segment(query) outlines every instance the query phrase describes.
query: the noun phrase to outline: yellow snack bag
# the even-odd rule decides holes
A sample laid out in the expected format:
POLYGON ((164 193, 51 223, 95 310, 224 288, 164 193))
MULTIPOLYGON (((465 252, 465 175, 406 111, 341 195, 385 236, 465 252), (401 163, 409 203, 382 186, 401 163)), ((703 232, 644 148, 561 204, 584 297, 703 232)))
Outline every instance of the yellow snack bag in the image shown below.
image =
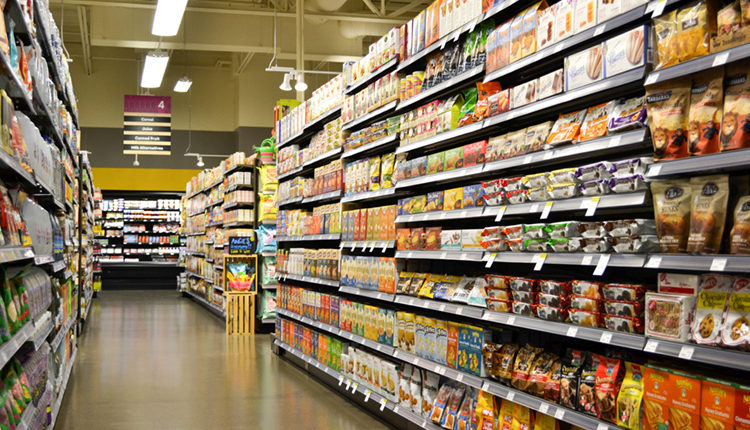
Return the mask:
POLYGON ((654 19, 654 28, 657 41, 657 57, 655 65, 655 69, 659 69, 677 64, 679 61, 679 51, 677 33, 676 11, 672 11, 654 19))
POLYGON ((708 54, 710 47, 710 37, 713 30, 715 30, 715 15, 714 10, 710 11, 706 2, 699 2, 681 9, 677 12, 677 23, 678 31, 677 38, 679 42, 679 60, 682 62, 708 54))
POLYGON ((626 372, 617 399, 617 423, 619 426, 634 430, 640 429, 640 412, 644 389, 643 382, 643 373, 640 365, 633 363, 625 362, 626 372))

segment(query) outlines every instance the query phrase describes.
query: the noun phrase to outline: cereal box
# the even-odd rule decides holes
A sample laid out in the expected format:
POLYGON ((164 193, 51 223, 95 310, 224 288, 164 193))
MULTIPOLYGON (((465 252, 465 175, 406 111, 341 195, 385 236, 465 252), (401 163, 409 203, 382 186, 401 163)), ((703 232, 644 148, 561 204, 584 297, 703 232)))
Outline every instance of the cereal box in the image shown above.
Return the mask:
POLYGON ((386 310, 383 308, 377 308, 378 315, 377 320, 377 342, 381 343, 386 344, 386 336, 385 332, 386 328, 386 310))
POLYGON ((509 21, 504 23, 499 27, 498 32, 496 45, 497 55, 497 67, 498 69, 506 66, 510 64, 510 59, 511 21, 509 21))
POLYGON ((484 190, 480 184, 474 184, 474 185, 463 186, 463 207, 465 208, 480 207, 484 205, 484 190))
POLYGON ((469 372, 477 376, 483 377, 487 375, 486 370, 482 356, 482 347, 486 341, 491 341, 491 333, 479 327, 469 326, 469 343, 468 364, 469 372))
POLYGON ((432 174, 444 171, 445 169, 445 152, 441 152, 437 153, 431 154, 427 157, 427 174, 432 174))
POLYGON ((537 100, 536 87, 537 80, 532 80, 511 88, 511 109, 516 109, 537 100))
POLYGON ((538 78, 537 88, 537 99, 540 100, 561 93, 564 87, 564 69, 559 69, 538 78))

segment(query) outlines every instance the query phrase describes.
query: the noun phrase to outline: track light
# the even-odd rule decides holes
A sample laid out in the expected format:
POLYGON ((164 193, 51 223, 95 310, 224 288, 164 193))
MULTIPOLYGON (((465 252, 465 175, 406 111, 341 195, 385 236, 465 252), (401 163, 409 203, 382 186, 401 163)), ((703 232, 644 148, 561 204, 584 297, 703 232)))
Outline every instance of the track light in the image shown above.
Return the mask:
POLYGON ((185 76, 185 77, 181 78, 176 82, 174 88, 172 89, 176 92, 183 93, 187 92, 190 88, 192 84, 192 80, 189 78, 185 76))
POLYGON ((203 167, 205 164, 202 157, 200 156, 198 156, 196 165, 199 167, 203 167))
POLYGON ((294 88, 295 88, 296 91, 306 91, 308 87, 304 80, 304 74, 300 72, 297 75, 297 80, 294 88))
POLYGON ((141 87, 146 88, 160 88, 164 74, 169 60, 169 56, 165 51, 151 51, 146 55, 141 80, 141 87))
POLYGON ((135 158, 133 162, 133 166, 137 167, 141 165, 140 164, 138 158, 138 154, 135 154, 135 158))
POLYGON ((291 76, 292 78, 291 73, 286 73, 284 76, 283 81, 279 88, 284 91, 291 91, 292 89, 291 84, 290 86, 291 76))
POLYGON ((178 33, 181 22, 185 11, 187 0, 158 0, 154 16, 152 27, 152 34, 158 36, 174 36, 178 33))

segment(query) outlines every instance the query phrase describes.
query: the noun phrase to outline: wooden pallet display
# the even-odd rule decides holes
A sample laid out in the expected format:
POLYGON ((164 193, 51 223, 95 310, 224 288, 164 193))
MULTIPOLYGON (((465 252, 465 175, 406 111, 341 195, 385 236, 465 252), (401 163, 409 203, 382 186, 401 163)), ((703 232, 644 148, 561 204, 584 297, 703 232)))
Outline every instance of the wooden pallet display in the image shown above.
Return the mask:
POLYGON ((254 334, 255 330, 255 297, 257 293, 258 286, 257 275, 257 255, 232 254, 231 250, 236 252, 234 240, 230 240, 230 254, 223 255, 223 284, 226 307, 226 327, 228 335, 235 334, 254 334), (233 263, 239 263, 246 264, 252 273, 252 277, 249 288, 235 289, 229 279, 231 272, 227 267, 233 263))

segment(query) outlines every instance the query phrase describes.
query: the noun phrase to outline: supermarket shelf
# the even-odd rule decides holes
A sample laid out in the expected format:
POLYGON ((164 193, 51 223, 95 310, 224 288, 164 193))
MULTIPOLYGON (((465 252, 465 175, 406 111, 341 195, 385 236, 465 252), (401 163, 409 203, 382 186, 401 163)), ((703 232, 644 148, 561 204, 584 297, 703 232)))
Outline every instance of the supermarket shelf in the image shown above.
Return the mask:
POLYGON ((320 234, 314 235, 292 236, 277 236, 276 239, 277 242, 305 241, 335 241, 340 240, 340 233, 336 233, 334 234, 320 234))
POLYGON ((344 94, 351 95, 356 93, 377 79, 388 73, 398 65, 399 61, 398 57, 395 57, 381 65, 376 69, 370 72, 356 82, 350 85, 347 85, 344 90, 344 94))
POLYGON ((68 367, 66 368, 60 390, 55 399, 55 403, 51 407, 51 419, 49 428, 53 430, 58 416, 67 387, 73 367, 74 367, 75 361, 77 355, 78 349, 76 348, 73 352, 70 358, 68 367))
POLYGON ((706 174, 714 172, 724 172, 741 170, 745 170, 750 163, 750 149, 743 149, 681 159, 669 161, 664 161, 651 164, 646 174, 646 179, 654 179, 675 176, 693 176, 697 174, 706 174))
POLYGON ((449 367, 421 357, 396 349, 394 352, 393 357, 400 360, 436 373, 449 379, 455 380, 477 389, 481 389, 483 385, 483 379, 477 376, 453 369, 449 367))
POLYGON ((36 265, 39 265, 50 264, 54 262, 54 257, 51 255, 37 255, 35 256, 34 257, 34 261, 36 265))
POLYGON ((395 248, 396 244, 396 241, 374 241, 342 241, 340 244, 340 249, 344 250, 348 249, 352 252, 356 251, 357 248, 361 247, 361 251, 364 252, 369 248, 369 252, 372 252, 376 250, 380 250, 383 254, 386 250, 395 248))
POLYGON ((442 132, 435 135, 414 141, 396 148, 396 154, 405 153, 428 147, 437 147, 446 145, 453 142, 468 139, 483 132, 484 121, 482 121, 447 131, 442 132))
MULTIPOLYGON (((520 215, 542 213, 547 205, 551 205, 549 209, 550 212, 567 212, 572 211, 587 210, 590 206, 595 205, 595 210, 602 209, 624 208, 635 207, 645 207, 649 201, 649 193, 646 191, 639 192, 620 194, 614 194, 591 197, 582 197, 563 200, 554 200, 547 202, 535 202, 504 206, 504 216, 520 215)), ((486 217, 496 217, 503 206, 494 206, 485 208, 481 216, 486 217)), ((595 214, 591 212, 591 217, 595 214)))
POLYGON ((276 221, 274 220, 262 220, 260 223, 263 225, 276 225, 276 221))
POLYGON ((492 72, 487 74, 484 79, 485 83, 511 74, 534 65, 536 63, 558 57, 561 59, 572 50, 581 48, 580 46, 595 39, 601 39, 601 36, 608 32, 618 29, 638 21, 643 21, 646 5, 644 4, 588 29, 548 46, 543 49, 492 72))
POLYGON ((276 320, 274 317, 269 317, 271 318, 267 318, 261 319, 261 323, 264 324, 274 324, 276 320))
POLYGON ((532 165, 541 165, 557 163, 570 160, 580 160, 584 157, 589 158, 604 155, 612 155, 623 152, 636 150, 642 147, 646 148, 650 143, 647 139, 647 129, 640 129, 595 139, 574 145, 570 145, 555 149, 536 152, 491 162, 485 164, 483 172, 501 172, 505 170, 516 170, 528 168, 532 165))
POLYGON ((304 167, 300 166, 278 175, 277 179, 279 182, 285 179, 289 178, 298 174, 303 171, 303 168, 304 167))
POLYGON ((50 345, 54 351, 55 350, 67 333, 68 333, 75 322, 75 316, 71 315, 65 323, 59 328, 52 341, 50 341, 50 345))
POLYGON ((442 50, 449 41, 457 42, 461 35, 474 29, 476 25, 482 21, 485 15, 480 15, 471 21, 426 47, 406 60, 400 62, 397 71, 401 71, 411 67, 427 57, 431 53, 437 50, 442 50))
POLYGON ((261 285, 261 289, 266 290, 276 290, 278 285, 279 284, 273 283, 275 284, 263 284, 261 285))
POLYGON ((242 170, 251 170, 255 167, 252 165, 239 164, 234 166, 233 166, 228 169, 223 173, 225 177, 234 172, 242 170))
POLYGON ((25 189, 29 191, 36 191, 36 181, 32 174, 25 170, 17 160, 13 156, 2 150, 0 153, 0 167, 2 170, 3 177, 11 177, 14 179, 19 180, 23 187, 25 189))
POLYGON ((646 268, 706 272, 712 271, 717 272, 732 272, 745 273, 750 272, 750 256, 730 255, 707 255, 703 256, 682 254, 655 254, 649 255, 644 267, 646 268))
POLYGON ((679 64, 656 71, 651 72, 646 79, 645 84, 646 86, 669 80, 681 77, 693 75, 697 71, 706 70, 750 57, 750 45, 744 44, 738 46, 690 60, 679 64))
POLYGON ((396 192, 396 187, 390 187, 374 191, 363 192, 342 197, 341 200, 342 203, 355 202, 372 201, 384 198, 395 196, 396 192))
POLYGON ((221 179, 209 185, 203 189, 203 193, 204 192, 211 190, 211 189, 220 185, 224 183, 224 178, 222 177, 221 179))
POLYGON ((223 292, 224 290, 222 286, 217 284, 214 284, 213 287, 215 289, 223 292))
POLYGON ((8 82, 9 83, 5 86, 9 96, 13 99, 18 101, 20 109, 34 117, 37 114, 34 108, 32 100, 32 95, 28 93, 16 70, 11 66, 9 56, 5 54, 0 56, 0 69, 8 82))
POLYGON ((203 215, 205 211, 205 209, 203 209, 203 210, 191 212, 188 213, 188 217, 192 217, 200 215, 203 215))
POLYGON ((34 344, 34 350, 38 350, 41 345, 45 342, 54 328, 54 324, 51 319, 51 314, 49 311, 45 311, 41 316, 34 320, 34 330, 28 341, 34 344))
POLYGON ((340 199, 343 193, 342 189, 330 192, 321 194, 315 196, 309 197, 304 198, 301 203, 305 204, 310 203, 324 203, 330 201, 336 201, 340 199))
POLYGON ((293 204, 302 202, 303 198, 302 196, 297 196, 299 197, 289 198, 291 199, 280 200, 277 202, 277 206, 280 207, 293 204))
POLYGON ((7 263, 29 259, 34 258, 33 248, 26 246, 8 246, 6 247, 0 247, 0 263, 7 263))
POLYGON ((206 255, 202 252, 194 251, 190 251, 188 249, 185 253, 188 255, 190 255, 203 258, 206 255))
POLYGON ((208 208, 210 208, 216 206, 222 205, 225 202, 222 200, 218 200, 218 201, 207 203, 205 207, 208 208))
POLYGON ((452 315, 458 315, 476 319, 478 320, 482 318, 484 312, 483 308, 447 302, 432 300, 428 300, 420 298, 403 295, 396 295, 393 302, 423 309, 430 309, 435 311, 448 313, 452 315))
POLYGON ((254 185, 250 184, 232 184, 234 185, 230 185, 225 191, 225 194, 240 189, 247 189, 252 190, 254 185))
POLYGON ((296 141, 306 134, 306 130, 304 128, 299 131, 288 138, 287 140, 280 142, 276 145, 277 149, 279 149, 296 141))
POLYGON ((475 208, 461 209, 455 210, 430 212, 418 214, 398 215, 395 220, 396 223, 406 223, 428 221, 435 221, 457 219, 476 218, 482 216, 483 212, 486 208, 480 207, 475 208))
POLYGON ((323 285, 335 287, 339 286, 339 280, 331 280, 313 277, 296 275, 288 274, 283 274, 277 273, 276 278, 283 281, 290 280, 294 280, 303 282, 323 285))
POLYGON ((341 110, 341 106, 339 105, 320 115, 316 118, 307 123, 304 127, 305 131, 318 131, 316 129, 320 126, 322 126, 339 116, 341 110))
POLYGON ((374 290, 364 289, 355 287, 345 286, 340 286, 339 292, 349 294, 356 295, 364 297, 372 298, 378 300, 386 302, 394 302, 394 294, 387 293, 374 290))
POLYGON ((585 103, 594 97, 600 100, 610 91, 622 92, 630 86, 641 85, 648 66, 643 66, 585 86, 556 95, 492 117, 484 121, 483 128, 506 125, 512 121, 522 117, 527 117, 539 113, 548 114, 550 110, 558 112, 562 109, 567 109, 568 105, 585 103))
POLYGON ((665 340, 649 338, 645 344, 644 351, 674 358, 678 358, 694 362, 697 362, 745 371, 750 371, 750 353, 714 347, 683 343, 665 340))
POLYGON ((315 165, 324 163, 325 161, 329 161, 335 159, 342 151, 342 147, 338 147, 324 153, 319 156, 307 161, 303 163, 303 168, 306 169, 311 167, 315 165))
POLYGON ((520 263, 535 264, 535 269, 538 264, 537 271, 542 269, 543 265, 548 264, 575 266, 597 266, 606 262, 604 269, 609 266, 614 267, 637 268, 643 267, 647 256, 644 254, 610 254, 588 253, 538 253, 516 252, 503 252, 491 253, 487 252, 484 259, 489 264, 489 258, 493 258, 493 264, 502 263, 520 263), (541 265, 538 260, 542 260, 541 265))
POLYGON ((430 184, 430 185, 459 180, 463 180, 478 176, 482 173, 483 165, 475 165, 471 166, 442 172, 403 180, 399 181, 396 185, 396 189, 406 189, 422 185, 430 184))
POLYGON ((356 156, 363 156, 381 149, 390 149, 398 140, 398 133, 394 133, 351 150, 342 153, 341 158, 344 159, 350 159, 356 156))
POLYGON ((36 329, 33 322, 28 322, 20 329, 6 342, 0 345, 0 367, 4 367, 6 363, 10 360, 27 340, 29 340, 34 333, 36 329))
POLYGON ((193 272, 187 271, 186 269, 186 274, 189 276, 196 278, 201 279, 208 283, 213 284, 213 279, 208 278, 193 272))
POLYGON ((240 207, 250 207, 254 206, 254 202, 234 202, 226 204, 221 208, 226 211, 227 210, 240 207))
POLYGON ((218 249, 219 248, 223 248, 228 245, 224 243, 215 243, 214 242, 213 247, 218 249))
POLYGON ((483 254, 482 250, 476 251, 469 251, 438 250, 434 251, 396 251, 395 258, 408 259, 446 260, 457 261, 481 262, 483 259, 483 254))
POLYGON ((353 120, 347 123, 343 124, 342 129, 345 130, 349 130, 358 128, 358 127, 367 125, 385 116, 395 109, 398 103, 398 100, 394 100, 382 106, 359 118, 353 120))
POLYGON ((254 223, 251 221, 233 221, 231 222, 226 222, 224 223, 224 227, 253 227, 254 223))
POLYGON ((443 96, 450 92, 454 92, 459 89, 464 87, 468 83, 478 76, 484 74, 484 63, 454 77, 444 81, 409 98, 400 102, 396 108, 396 111, 401 112, 422 104, 438 96, 443 96))
POLYGON ((221 226, 223 223, 223 221, 216 221, 218 222, 209 223, 204 226, 208 228, 210 227, 221 226))
POLYGON ((201 296, 189 290, 183 290, 184 294, 185 293, 194 300, 209 310, 213 314, 222 319, 225 317, 225 313, 222 308, 214 304, 209 302, 201 296))

